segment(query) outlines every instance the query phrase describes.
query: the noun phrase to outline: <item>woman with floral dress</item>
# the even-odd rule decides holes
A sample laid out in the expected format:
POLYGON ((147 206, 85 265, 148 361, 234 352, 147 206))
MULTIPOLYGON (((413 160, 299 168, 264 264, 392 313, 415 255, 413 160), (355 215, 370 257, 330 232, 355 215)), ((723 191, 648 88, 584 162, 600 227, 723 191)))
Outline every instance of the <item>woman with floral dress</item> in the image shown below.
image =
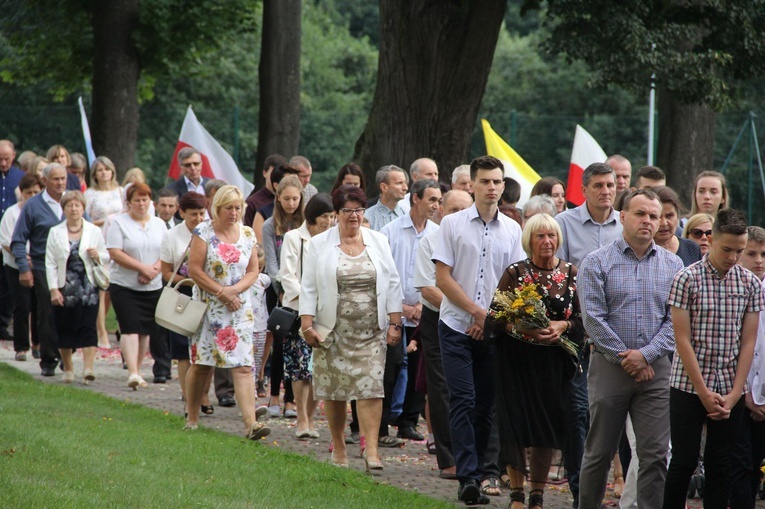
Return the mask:
MULTIPOLYGON (((526 223, 522 238, 523 248, 530 257, 508 267, 498 285, 499 291, 511 291, 532 285, 540 297, 550 324, 542 328, 520 329, 506 323, 488 320, 487 331, 493 331, 495 338, 495 371, 497 379, 497 418, 500 440, 500 462, 506 465, 511 487, 511 509, 521 509, 525 500, 523 488, 526 471, 526 448, 531 448, 530 463, 530 490, 529 508, 542 508, 543 493, 554 449, 564 450, 566 436, 565 397, 568 387, 577 367, 577 358, 562 347, 561 342, 566 339, 575 343, 579 349, 583 341, 583 330, 576 288, 577 267, 554 256, 562 241, 561 231, 556 221, 548 214, 537 214, 526 223)), ((496 309, 496 297, 491 308, 496 309)))
POLYGON ((259 269, 255 236, 252 229, 241 224, 244 208, 244 198, 238 187, 227 185, 220 188, 215 195, 212 206, 212 220, 201 224, 194 229, 189 254, 188 271, 195 283, 194 296, 208 305, 200 329, 193 335, 190 355, 192 364, 187 375, 187 429, 197 429, 204 383, 214 367, 229 368, 232 372, 236 399, 242 413, 247 438, 257 440, 269 434, 271 430, 255 419, 255 387, 251 375, 254 319, 249 289, 258 277, 259 269))

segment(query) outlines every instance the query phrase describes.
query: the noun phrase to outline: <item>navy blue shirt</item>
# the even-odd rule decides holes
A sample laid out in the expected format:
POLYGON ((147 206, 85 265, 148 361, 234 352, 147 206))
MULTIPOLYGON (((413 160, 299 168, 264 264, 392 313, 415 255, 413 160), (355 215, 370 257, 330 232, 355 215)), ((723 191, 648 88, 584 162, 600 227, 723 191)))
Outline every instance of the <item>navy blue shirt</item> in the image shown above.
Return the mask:
POLYGON ((9 207, 17 203, 15 192, 15 190, 18 186, 21 179, 25 174, 22 170, 15 166, 12 166, 6 173, 0 172, 0 218, 9 207))

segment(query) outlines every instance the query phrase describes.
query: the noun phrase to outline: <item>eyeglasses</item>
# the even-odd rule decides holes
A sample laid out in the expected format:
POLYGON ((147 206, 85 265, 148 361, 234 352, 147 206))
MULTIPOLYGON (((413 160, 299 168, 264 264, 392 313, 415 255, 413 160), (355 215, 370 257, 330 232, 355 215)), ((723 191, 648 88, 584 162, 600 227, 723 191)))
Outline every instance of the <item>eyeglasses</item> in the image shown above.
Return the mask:
POLYGON ((182 167, 187 168, 194 167, 198 167, 202 166, 202 163, 200 162, 189 162, 191 163, 187 163, 181 164, 182 167))
POLYGON ((700 239, 704 236, 710 237, 712 234, 712 230, 703 230, 695 228, 696 229, 692 229, 690 233, 692 237, 696 239, 700 239))
POLYGON ((341 208, 340 211, 343 215, 348 216, 355 214, 359 216, 363 215, 365 211, 365 208, 358 208, 354 209, 348 208, 341 208))

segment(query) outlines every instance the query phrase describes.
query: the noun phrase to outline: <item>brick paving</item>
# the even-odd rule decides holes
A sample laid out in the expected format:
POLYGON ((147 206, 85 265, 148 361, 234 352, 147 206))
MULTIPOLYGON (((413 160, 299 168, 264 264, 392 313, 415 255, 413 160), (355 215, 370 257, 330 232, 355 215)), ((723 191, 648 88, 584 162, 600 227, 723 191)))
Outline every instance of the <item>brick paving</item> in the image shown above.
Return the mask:
MULTIPOLYGON (((183 416, 183 404, 175 366, 173 370, 173 380, 165 384, 151 384, 151 359, 147 358, 140 372, 149 383, 149 387, 135 391, 127 387, 127 372, 122 368, 119 350, 98 349, 95 368, 96 380, 87 386, 81 383, 82 359, 80 354, 74 355, 75 373, 79 375, 73 386, 86 390, 97 392, 110 397, 183 416)), ((435 456, 426 453, 425 442, 409 442, 401 449, 379 449, 385 467, 383 471, 374 475, 376 481, 456 504, 457 482, 439 479, 435 456)), ((329 461, 329 432, 326 421, 320 405, 316 420, 321 437, 310 441, 297 440, 294 436, 295 430, 295 419, 270 419, 269 425, 273 432, 263 442, 269 446, 311 457, 319 461, 329 461)), ((227 408, 219 407, 212 393, 211 400, 215 406, 214 416, 200 416, 200 425, 228 433, 239 434, 244 432, 238 407, 227 408)), ((12 342, 0 340, 0 360, 46 383, 62 384, 59 369, 55 377, 41 377, 38 362, 29 355, 26 362, 15 362, 12 342)), ((545 507, 549 509, 571 508, 572 500, 568 485, 564 482, 558 485, 550 485, 545 494, 545 507)), ((350 469, 364 472, 364 461, 358 457, 358 446, 349 445, 350 469)), ((509 491, 503 489, 501 497, 491 497, 490 507, 508 507, 509 491)), ((609 487, 604 503, 605 507, 618 507, 609 487)), ((693 500, 690 507, 701 507, 700 500, 693 500)), ((765 508, 765 502, 759 502, 757 508, 765 508)), ((424 432, 424 423, 420 427, 424 432)))

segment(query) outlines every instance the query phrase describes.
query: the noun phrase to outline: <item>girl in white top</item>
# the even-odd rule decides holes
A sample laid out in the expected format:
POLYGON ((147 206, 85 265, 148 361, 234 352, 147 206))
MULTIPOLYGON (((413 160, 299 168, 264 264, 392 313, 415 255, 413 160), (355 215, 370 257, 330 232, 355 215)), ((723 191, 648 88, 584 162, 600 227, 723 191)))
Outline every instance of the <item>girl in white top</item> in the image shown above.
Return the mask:
MULTIPOLYGON (((91 219, 92 223, 100 228, 105 239, 107 230, 106 225, 107 217, 123 212, 123 188, 117 184, 116 167, 110 159, 103 156, 98 156, 91 166, 90 180, 91 186, 84 193, 86 201, 86 212, 91 219)), ((97 323, 98 339, 98 346, 102 348, 111 348, 105 324, 105 317, 111 304, 108 291, 100 291, 99 311, 97 323)))
MULTIPOLYGON (((252 306, 254 318, 253 337, 253 354, 252 377, 256 384, 256 398, 261 396, 265 398, 265 390, 263 384, 265 365, 271 345, 267 345, 267 330, 268 312, 266 300, 266 289, 271 286, 271 277, 262 271, 255 282, 250 289, 252 306)), ((265 266, 265 255, 262 247, 258 245, 257 247, 259 266, 265 266)))

